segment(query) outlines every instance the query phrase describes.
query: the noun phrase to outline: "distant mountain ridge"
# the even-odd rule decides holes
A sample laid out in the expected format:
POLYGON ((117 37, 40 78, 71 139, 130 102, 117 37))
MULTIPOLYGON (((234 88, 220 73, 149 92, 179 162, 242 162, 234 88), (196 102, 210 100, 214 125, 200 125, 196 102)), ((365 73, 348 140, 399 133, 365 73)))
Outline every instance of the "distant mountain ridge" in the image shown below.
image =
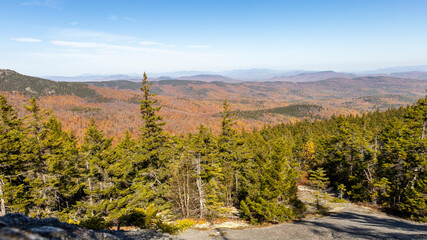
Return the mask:
POLYGON ((211 82, 215 81, 228 82, 230 83, 235 82, 241 82, 238 80, 234 79, 220 75, 204 74, 198 74, 200 75, 186 76, 185 76, 177 78, 177 80, 187 80, 198 81, 211 82))
POLYGON ((411 72, 403 72, 384 74, 376 74, 371 76, 384 76, 402 78, 419 79, 427 79, 427 72, 413 71, 409 71, 411 72))
POLYGON ((288 76, 281 76, 268 79, 268 81, 278 81, 297 82, 311 82, 324 80, 334 78, 353 78, 357 76, 357 75, 349 73, 339 73, 332 71, 320 71, 322 72, 302 73, 296 75, 288 76))
MULTIPOLYGON (((232 82, 247 81, 276 81, 303 82, 324 80, 330 78, 352 78, 362 76, 381 76, 407 78, 422 79, 427 79, 427 65, 422 65, 418 66, 406 66, 380 69, 354 73, 350 72, 320 71, 294 70, 289 71, 268 69, 239 69, 235 70, 214 72, 210 71, 181 71, 158 73, 147 73, 149 80, 153 81, 178 79, 179 80, 193 80, 209 82, 214 81, 232 82)), ((143 74, 126 74, 104 75, 92 75, 88 74, 84 75, 70 77, 56 76, 44 76, 43 78, 57 81, 82 82, 107 81, 116 80, 140 81, 143 74)))
POLYGON ((379 69, 362 72, 361 74, 388 74, 392 73, 409 72, 415 72, 413 71, 422 72, 427 72, 427 65, 416 65, 414 66, 400 66, 385 68, 381 68, 379 69))
MULTIPOLYGON (((322 76, 336 76, 338 77, 314 81, 303 81, 299 82, 281 81, 251 82, 243 82, 233 83, 218 81, 211 82, 194 80, 178 80, 174 79, 154 81, 152 87, 153 91, 162 95, 173 97, 185 96, 190 98, 199 99, 205 99, 216 98, 220 96, 237 98, 240 96, 248 97, 273 96, 280 98, 301 98, 317 99, 329 96, 339 97, 337 98, 356 97, 389 94, 399 94, 411 98, 416 91, 418 96, 423 93, 427 87, 427 80, 419 79, 415 79, 397 78, 385 76, 365 76, 349 78, 344 77, 340 78, 336 75, 329 72, 322 76)), ((138 91, 141 85, 135 82, 120 80, 121 81, 87 82, 87 84, 99 87, 105 87, 115 89, 126 89, 138 91)))
POLYGON ((69 77, 61 76, 43 76, 43 78, 55 81, 68 82, 79 82, 98 81, 103 81, 122 80, 137 81, 141 80, 141 76, 135 76, 120 74, 116 74, 114 75, 85 75, 69 77))
POLYGON ((263 69, 238 69, 240 70, 236 70, 226 71, 218 73, 219 74, 232 78, 244 81, 261 81, 278 76, 284 76, 299 74, 307 71, 298 70, 296 71, 285 71, 281 70, 263 69))

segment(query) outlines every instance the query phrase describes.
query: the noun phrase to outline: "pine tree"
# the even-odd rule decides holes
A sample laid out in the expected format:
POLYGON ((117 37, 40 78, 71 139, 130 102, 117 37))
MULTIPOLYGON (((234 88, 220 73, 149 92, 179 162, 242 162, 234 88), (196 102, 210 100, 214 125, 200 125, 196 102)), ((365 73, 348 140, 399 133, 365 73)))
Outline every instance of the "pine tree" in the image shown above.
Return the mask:
POLYGON ((243 181, 240 199, 241 197, 240 206, 242 216, 253 222, 261 222, 265 221, 274 222, 281 222, 285 220, 293 218, 299 211, 298 207, 290 208, 296 201, 296 182, 299 172, 298 173, 299 165, 293 160, 292 147, 292 143, 282 136, 274 137, 270 140, 265 139, 265 137, 255 131, 251 140, 251 147, 254 151, 253 160, 245 163, 245 169, 243 173, 243 181))
POLYGON ((229 207, 236 203, 238 193, 239 183, 239 169, 240 167, 238 155, 238 137, 236 131, 232 128, 235 123, 232 110, 226 98, 223 102, 223 108, 221 126, 222 130, 218 140, 218 156, 223 172, 223 180, 222 185, 224 186, 225 194, 225 203, 227 207, 229 207))
POLYGON ((320 205, 319 201, 321 196, 328 185, 329 183, 329 179, 326 175, 326 173, 324 169, 323 168, 319 168, 315 171, 311 171, 310 174, 310 180, 314 186, 316 190, 316 195, 315 193, 316 201, 316 206, 318 210, 320 209, 320 205))
POLYGON ((25 211, 24 206, 26 205, 25 200, 22 199, 22 195, 24 195, 24 191, 22 183, 22 175, 25 171, 25 162, 23 162, 22 153, 22 143, 25 139, 25 132, 22 131, 22 121, 18 118, 17 114, 11 105, 8 104, 6 99, 0 94, 0 173, 0 214, 1 216, 5 215, 7 211, 7 207, 14 209, 16 211, 25 211))
POLYGON ((161 106, 154 107, 158 101, 153 97, 157 95, 150 92, 151 86, 151 82, 148 82, 146 73, 144 73, 141 90, 143 92, 143 96, 141 100, 140 108, 141 118, 143 121, 143 125, 140 130, 143 143, 148 155, 148 166, 155 168, 159 168, 164 165, 161 161, 160 156, 160 152, 166 140, 166 137, 164 133, 162 127, 166 124, 163 121, 161 116, 157 114, 160 110, 161 106))
POLYGON ((136 145, 136 153, 132 162, 134 174, 132 173, 134 177, 132 186, 133 198, 128 205, 128 209, 145 208, 149 206, 153 203, 157 205, 163 205, 165 202, 165 191, 168 174, 166 170, 167 164, 167 155, 168 151, 167 146, 168 138, 162 128, 165 124, 162 119, 158 114, 162 106, 155 106, 159 103, 154 97, 157 95, 150 92, 151 84, 147 79, 147 75, 144 73, 141 86, 142 96, 140 107, 141 118, 144 124, 140 129, 140 134, 139 139, 136 145))
POLYGON ((99 130, 96 125, 93 117, 91 117, 87 126, 84 138, 83 144, 81 147, 81 157, 85 166, 83 177, 86 184, 86 188, 85 191, 88 196, 87 202, 85 203, 87 211, 92 216, 98 213, 104 213, 105 209, 99 204, 102 202, 104 195, 104 191, 112 185, 112 180, 107 171, 111 162, 110 161, 112 138, 106 138, 103 131, 99 130))
POLYGON ((107 220, 116 222, 120 226, 118 219, 126 213, 127 205, 131 202, 132 194, 131 188, 135 177, 135 172, 133 164, 133 160, 135 155, 136 140, 132 139, 130 131, 126 131, 125 135, 114 148, 112 156, 113 161, 108 170, 112 177, 113 185, 105 191, 106 195, 106 208, 108 212, 108 216, 107 220))
POLYGON ((143 94, 140 106, 141 118, 143 122, 143 125, 140 130, 141 146, 143 148, 145 157, 141 167, 144 168, 149 167, 155 176, 152 177, 159 178, 158 173, 153 170, 157 170, 166 165, 161 158, 161 151, 166 141, 166 136, 162 128, 165 124, 162 119, 162 117, 157 113, 161 110, 161 106, 154 107, 156 106, 158 101, 153 97, 157 95, 150 92, 151 86, 151 82, 148 82, 146 74, 144 73, 141 90, 143 94))
POLYGON ((79 162, 77 143, 77 139, 73 135, 63 131, 61 122, 52 115, 44 125, 44 130, 42 135, 41 144, 44 149, 44 157, 45 161, 48 166, 48 174, 49 178, 46 184, 48 188, 48 199, 46 203, 53 210, 58 212, 70 210, 72 204, 75 204, 75 200, 73 199, 82 187, 78 183, 78 170, 82 166, 78 166, 79 162))
MULTIPOLYGON (((33 96, 28 103, 28 105, 24 105, 25 108, 29 113, 26 118, 27 122, 27 127, 29 134, 26 146, 26 151, 28 154, 28 162, 29 166, 26 180, 31 188, 27 193, 31 199, 30 216, 41 217, 45 216, 51 212, 54 204, 51 202, 56 200, 57 191, 49 183, 53 177, 49 171, 49 150, 47 145, 49 141, 45 142, 46 138, 51 137, 49 133, 57 134, 57 131, 50 132, 47 128, 47 119, 51 117, 51 113, 40 108, 35 98, 33 96)), ((57 139, 55 139, 53 144, 57 144, 57 139)))
POLYGON ((221 212, 224 206, 220 195, 222 191, 219 185, 223 178, 223 171, 219 161, 216 157, 216 143, 212 131, 201 125, 197 134, 194 135, 191 139, 191 148, 193 152, 196 171, 196 182, 199 207, 199 217, 202 218, 206 216, 215 217, 221 212))
POLYGON ((196 207, 196 194, 195 190, 196 176, 196 167, 193 161, 193 156, 187 139, 177 138, 173 138, 173 153, 169 154, 170 158, 169 165, 170 178, 169 183, 172 187, 168 188, 168 192, 172 199, 179 208, 179 212, 181 213, 183 217, 188 218, 192 215, 196 207))
POLYGON ((425 136, 425 128, 427 120, 427 97, 420 99, 416 105, 408 109, 407 113, 403 119, 395 119, 388 124, 381 134, 381 140, 385 146, 379 159, 382 169, 381 175, 389 181, 387 185, 388 189, 387 193, 384 197, 386 202, 394 208, 406 211, 411 214, 413 218, 422 218, 426 211, 427 206, 425 200, 427 195, 425 182, 427 182, 427 176, 426 172, 427 164, 426 154, 427 144, 427 139, 425 136))

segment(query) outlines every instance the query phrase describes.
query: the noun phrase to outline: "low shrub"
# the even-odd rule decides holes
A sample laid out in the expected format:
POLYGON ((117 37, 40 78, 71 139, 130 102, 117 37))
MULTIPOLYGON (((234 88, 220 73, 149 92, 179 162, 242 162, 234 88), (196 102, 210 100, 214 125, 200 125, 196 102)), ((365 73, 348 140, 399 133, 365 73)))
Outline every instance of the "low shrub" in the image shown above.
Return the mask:
POLYGON ((145 209, 137 208, 122 216, 119 219, 120 223, 125 225, 138 227, 141 228, 148 228, 153 229, 153 228, 158 220, 157 214, 158 212, 159 211, 154 208, 154 205, 150 205, 149 207, 145 209))
POLYGON ((108 228, 112 226, 112 223, 110 222, 106 222, 105 219, 99 216, 94 216, 84 220, 82 220, 79 225, 88 229, 99 230, 103 230, 108 228))

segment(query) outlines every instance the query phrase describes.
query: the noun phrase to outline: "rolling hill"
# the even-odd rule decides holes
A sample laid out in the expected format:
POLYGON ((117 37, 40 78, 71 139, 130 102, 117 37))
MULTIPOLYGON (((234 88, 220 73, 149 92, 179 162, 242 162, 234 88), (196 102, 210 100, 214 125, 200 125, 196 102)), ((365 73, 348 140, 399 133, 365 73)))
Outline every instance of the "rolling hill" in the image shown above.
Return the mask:
MULTIPOLYGON (((170 132, 179 134, 196 131, 201 123, 215 130, 219 130, 221 103, 224 99, 228 99, 237 118, 239 127, 244 127, 248 129, 259 128, 266 124, 272 124, 298 121, 302 119, 319 119, 341 114, 355 114, 363 112, 402 106, 413 103, 417 99, 424 96, 427 85, 427 80, 400 78, 385 76, 369 76, 371 77, 335 78, 309 82, 287 82, 281 81, 232 83, 220 81, 177 80, 167 79, 152 82, 152 91, 158 94, 157 98, 162 106, 161 113, 167 122, 165 129, 170 132)), ((51 109, 63 122, 65 128, 74 130, 77 136, 82 136, 88 120, 92 115, 109 136, 120 136, 128 129, 136 135, 142 121, 138 118, 139 100, 141 98, 140 83, 127 80, 99 81, 80 83, 58 82, 22 75, 10 70, 0 70, 0 90, 21 114, 25 113, 21 103, 32 96, 36 96, 42 108, 51 109)), ((325 75, 334 74, 326 71, 325 75)))

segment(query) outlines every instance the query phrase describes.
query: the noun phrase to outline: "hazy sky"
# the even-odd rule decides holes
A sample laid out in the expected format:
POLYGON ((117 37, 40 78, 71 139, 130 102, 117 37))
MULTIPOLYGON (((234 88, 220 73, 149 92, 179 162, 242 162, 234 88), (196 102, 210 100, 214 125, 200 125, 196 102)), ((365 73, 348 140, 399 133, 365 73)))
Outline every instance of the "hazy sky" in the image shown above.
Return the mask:
POLYGON ((407 65, 427 65, 427 1, 403 0, 399 1, 387 0, 382 1, 370 0, 341 0, 337 1, 319 0, 270 1, 230 0, 173 0, 128 1, 124 0, 0 0, 0 68, 9 68, 28 75, 77 75, 86 73, 101 74, 156 72, 188 70, 217 71, 248 68, 268 68, 286 70, 296 69, 350 71, 367 70, 384 67, 407 65))

